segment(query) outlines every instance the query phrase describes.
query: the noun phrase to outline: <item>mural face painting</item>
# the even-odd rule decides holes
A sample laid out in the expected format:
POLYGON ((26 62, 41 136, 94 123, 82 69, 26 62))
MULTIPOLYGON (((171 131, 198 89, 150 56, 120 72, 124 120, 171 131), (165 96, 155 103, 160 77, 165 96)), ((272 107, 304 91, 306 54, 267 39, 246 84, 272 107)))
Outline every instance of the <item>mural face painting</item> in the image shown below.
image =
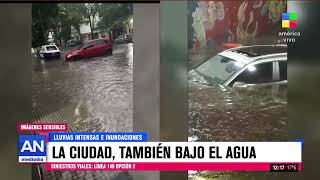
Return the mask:
POLYGON ((222 50, 225 43, 238 43, 243 45, 258 44, 269 44, 274 42, 277 37, 277 33, 281 27, 281 16, 283 12, 286 12, 287 6, 287 1, 281 0, 256 0, 228 1, 191 1, 189 4, 189 29, 189 48, 196 52, 204 48, 208 48, 212 51, 218 52, 222 50))

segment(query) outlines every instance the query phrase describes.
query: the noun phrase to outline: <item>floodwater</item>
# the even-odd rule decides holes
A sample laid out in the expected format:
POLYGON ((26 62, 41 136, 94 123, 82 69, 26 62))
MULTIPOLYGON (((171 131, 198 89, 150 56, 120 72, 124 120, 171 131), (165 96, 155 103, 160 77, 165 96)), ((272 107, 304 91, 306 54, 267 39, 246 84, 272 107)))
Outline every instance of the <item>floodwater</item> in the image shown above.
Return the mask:
MULTIPOLYGON (((94 58, 71 62, 65 62, 63 58, 55 60, 50 60, 44 61, 37 58, 33 58, 32 85, 32 98, 33 122, 64 122, 69 124, 70 131, 96 132, 125 131, 132 131, 133 117, 133 78, 132 74, 133 66, 133 46, 130 42, 129 44, 118 45, 113 48, 113 55, 94 58)), ((46 172, 45 176, 49 179, 68 179, 72 178, 79 179, 133 179, 127 172, 122 173, 118 172, 97 172, 46 172)))
POLYGON ((288 118, 287 111, 287 88, 285 84, 280 85, 266 86, 259 86, 231 88, 220 86, 214 86, 190 87, 189 92, 189 135, 191 139, 197 139, 197 141, 283 141, 287 140, 288 133, 287 128, 287 122, 288 118))
POLYGON ((70 123, 71 130, 84 131, 130 131, 132 128, 132 94, 133 90, 132 69, 133 58, 132 55, 132 43, 115 48, 112 56, 99 57, 72 62, 65 62, 62 60, 55 60, 41 61, 35 58, 34 63, 32 77, 32 96, 34 120, 42 122, 65 122, 70 123))
MULTIPOLYGON (((207 141, 211 142, 226 141, 288 141, 288 124, 287 101, 287 84, 269 85, 256 85, 252 86, 231 88, 218 85, 208 86, 189 81, 189 141, 207 141)), ((201 179, 263 179, 270 178, 270 173, 228 172, 213 172, 189 171, 189 178, 194 180, 201 179)))

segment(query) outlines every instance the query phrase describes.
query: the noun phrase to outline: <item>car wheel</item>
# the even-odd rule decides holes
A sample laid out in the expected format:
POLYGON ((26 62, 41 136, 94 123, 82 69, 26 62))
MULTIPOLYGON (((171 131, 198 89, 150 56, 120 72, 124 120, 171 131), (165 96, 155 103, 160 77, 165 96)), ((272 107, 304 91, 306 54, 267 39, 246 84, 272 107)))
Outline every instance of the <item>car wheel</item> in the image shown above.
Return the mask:
POLYGON ((75 56, 75 60, 80 60, 81 58, 81 56, 79 55, 77 56, 75 56))

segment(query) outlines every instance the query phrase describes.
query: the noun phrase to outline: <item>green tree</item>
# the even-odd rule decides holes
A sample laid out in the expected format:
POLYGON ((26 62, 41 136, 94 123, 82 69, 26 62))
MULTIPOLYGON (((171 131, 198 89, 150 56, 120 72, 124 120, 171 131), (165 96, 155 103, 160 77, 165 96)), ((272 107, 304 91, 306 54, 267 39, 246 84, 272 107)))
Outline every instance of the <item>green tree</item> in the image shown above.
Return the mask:
POLYGON ((54 39, 60 41, 60 45, 62 45, 62 38, 66 44, 66 40, 70 39, 71 35, 71 26, 69 18, 69 12, 66 7, 62 4, 59 4, 59 12, 55 19, 54 28, 53 26, 54 35, 54 39))
MULTIPOLYGON (((78 33, 80 35, 80 29, 81 24, 87 22, 83 19, 85 18, 85 14, 83 13, 83 9, 85 9, 85 5, 83 3, 81 4, 64 3, 58 5, 59 9, 58 14, 55 18, 54 26, 53 30, 55 35, 55 39, 60 41, 61 46, 62 44, 62 40, 63 38, 65 45, 67 40, 71 39, 71 27, 73 27, 78 33)), ((81 36, 80 36, 80 40, 81 40, 81 36)))
POLYGON ((97 19, 96 18, 98 15, 98 11, 100 4, 98 3, 86 3, 81 6, 79 6, 79 11, 84 20, 83 19, 83 23, 86 23, 90 25, 91 37, 93 40, 94 38, 94 33, 97 19))
MULTIPOLYGON (((33 19, 32 30, 32 43, 33 47, 38 47, 42 45, 47 43, 47 38, 50 31, 53 32, 55 41, 59 40, 61 46, 62 38, 65 42, 71 38, 71 28, 72 26, 80 35, 80 29, 81 24, 86 23, 90 25, 91 35, 92 39, 94 39, 94 32, 97 25, 100 30, 112 32, 112 31, 116 32, 123 31, 124 25, 129 22, 127 21, 128 17, 132 16, 132 11, 133 7, 132 3, 118 3, 112 4, 104 3, 106 4, 98 3, 81 3, 77 4, 69 3, 63 4, 33 4, 32 15, 33 19), (100 17, 100 21, 97 23, 97 19, 98 15, 100 17)), ((80 37, 80 41, 82 37, 81 34, 80 37)))
POLYGON ((47 43, 47 41, 50 29, 52 28, 54 24, 55 18, 58 14, 58 8, 57 4, 33 4, 32 7, 32 47, 39 47, 47 43))
MULTIPOLYGON (((69 18, 68 19, 71 25, 78 33, 80 36, 80 27, 82 23, 85 23, 84 18, 84 14, 82 14, 82 9, 85 8, 85 4, 81 3, 82 4, 76 4, 70 3, 72 4, 63 4, 65 8, 68 13, 69 18)), ((81 39, 81 36, 80 37, 81 39)))
MULTIPOLYGON (((124 25, 125 24, 127 19, 132 16, 133 12, 133 4, 131 3, 116 3, 114 4, 101 4, 99 7, 98 11, 100 18, 100 20, 98 24, 98 28, 105 31, 114 31, 114 30, 118 31, 122 29, 123 29, 124 25)), ((114 34, 116 33, 111 33, 114 34)))

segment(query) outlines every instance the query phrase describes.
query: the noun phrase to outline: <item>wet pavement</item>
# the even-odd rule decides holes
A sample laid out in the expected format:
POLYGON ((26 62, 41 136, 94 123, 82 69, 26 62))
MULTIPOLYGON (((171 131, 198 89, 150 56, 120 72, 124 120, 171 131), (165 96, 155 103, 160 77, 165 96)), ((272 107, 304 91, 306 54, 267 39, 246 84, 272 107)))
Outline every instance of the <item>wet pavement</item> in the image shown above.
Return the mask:
MULTIPOLYGON (((62 51, 62 58, 43 61, 37 58, 33 58, 32 85, 32 98, 33 122, 64 122, 69 124, 70 131, 104 132, 109 131, 132 131, 133 117, 133 99, 133 78, 132 74, 133 66, 133 45, 130 43, 114 46, 113 49, 113 55, 80 60, 79 61, 65 62, 63 56, 67 51, 62 51)), ((49 179, 132 179, 132 176, 126 172, 103 172, 97 171, 91 172, 46 172, 45 176, 49 179)))

